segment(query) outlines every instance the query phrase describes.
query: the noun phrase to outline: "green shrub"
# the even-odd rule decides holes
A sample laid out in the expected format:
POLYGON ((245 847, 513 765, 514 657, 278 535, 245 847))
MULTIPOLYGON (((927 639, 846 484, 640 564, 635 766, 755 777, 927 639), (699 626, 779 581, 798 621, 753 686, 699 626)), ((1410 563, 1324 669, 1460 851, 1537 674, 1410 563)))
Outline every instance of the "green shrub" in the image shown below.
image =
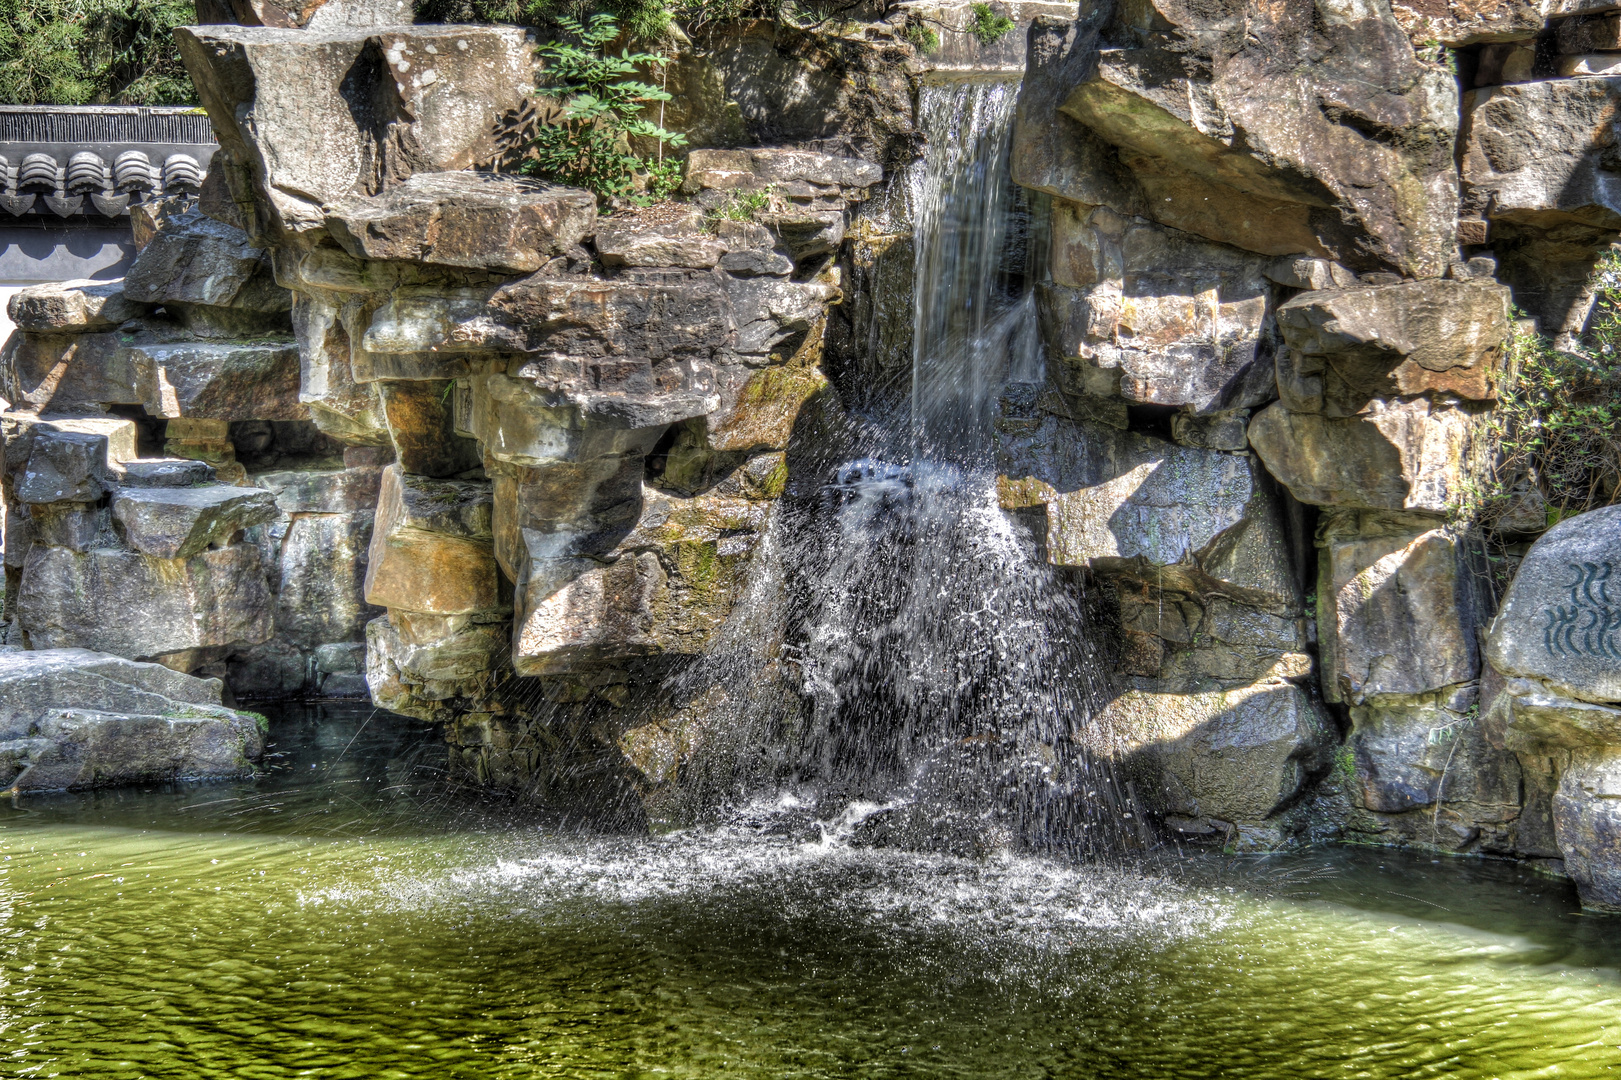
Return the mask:
POLYGON ((1506 371, 1500 382, 1498 405, 1485 421, 1485 444, 1478 478, 1461 494, 1459 516, 1491 532, 1532 485, 1548 506, 1547 525, 1593 508, 1614 504, 1621 496, 1621 334, 1621 255, 1612 250, 1594 268, 1598 297, 1590 331, 1570 349, 1559 350, 1549 338, 1521 325, 1507 345, 1506 371))
POLYGON ((940 38, 936 31, 920 22, 912 22, 907 27, 905 36, 907 40, 920 51, 927 54, 937 51, 940 45, 940 38))
POLYGON ((172 29, 197 21, 192 0, 0 0, 0 104, 195 104, 195 92, 179 58, 172 29))
POLYGON ((726 202, 710 210, 705 216, 705 227, 711 231, 717 223, 724 220, 741 221, 754 221, 759 213, 767 208, 770 202, 770 190, 748 192, 734 191, 726 202))
POLYGON ((986 3, 974 3, 969 6, 973 18, 968 30, 984 45, 988 46, 999 40, 1014 29, 1016 25, 1012 19, 997 13, 986 3))
POLYGON ((541 47, 543 90, 561 100, 563 107, 558 121, 541 126, 533 145, 534 157, 524 166, 527 171, 558 182, 588 189, 603 197, 628 196, 634 191, 636 174, 649 166, 629 149, 631 137, 654 139, 661 145, 683 146, 687 139, 640 118, 646 104, 670 100, 669 94, 636 78, 639 68, 668 62, 663 55, 622 51, 615 57, 605 50, 620 34, 614 17, 598 13, 583 25, 570 16, 559 16, 558 23, 576 42, 555 42, 541 47))
POLYGON ((417 0, 415 7, 416 21, 422 23, 462 23, 471 24, 504 23, 536 27, 560 27, 564 18, 581 22, 596 14, 612 15, 634 40, 655 41, 667 36, 671 23, 671 9, 661 0, 417 0))

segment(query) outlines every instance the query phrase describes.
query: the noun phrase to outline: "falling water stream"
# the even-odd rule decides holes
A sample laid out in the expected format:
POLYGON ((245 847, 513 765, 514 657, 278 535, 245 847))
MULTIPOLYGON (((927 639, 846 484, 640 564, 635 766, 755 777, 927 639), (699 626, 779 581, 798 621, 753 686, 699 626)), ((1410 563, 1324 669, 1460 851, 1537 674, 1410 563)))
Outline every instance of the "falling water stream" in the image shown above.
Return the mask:
POLYGON ((1028 537, 998 509, 989 443, 999 387, 1035 377, 1020 206, 1005 169, 1013 85, 963 82, 924 87, 921 108, 932 148, 913 185, 920 279, 913 392, 903 414, 856 425, 842 453, 791 493, 709 672, 732 676, 714 699, 760 764, 723 782, 725 813, 703 826, 632 834, 447 788, 442 743, 432 728, 358 706, 274 708, 267 772, 252 780, 34 797, 0 808, 0 1076, 97 1078, 719 1078, 1058 1077, 1079 1080, 1597 1077, 1621 1072, 1621 937, 1611 921, 1583 916, 1568 885, 1513 866, 1357 849, 1183 861, 1171 872, 1114 858, 1132 839, 1129 802, 1082 746, 1096 746, 1097 665, 1078 592, 1036 559, 1028 537))

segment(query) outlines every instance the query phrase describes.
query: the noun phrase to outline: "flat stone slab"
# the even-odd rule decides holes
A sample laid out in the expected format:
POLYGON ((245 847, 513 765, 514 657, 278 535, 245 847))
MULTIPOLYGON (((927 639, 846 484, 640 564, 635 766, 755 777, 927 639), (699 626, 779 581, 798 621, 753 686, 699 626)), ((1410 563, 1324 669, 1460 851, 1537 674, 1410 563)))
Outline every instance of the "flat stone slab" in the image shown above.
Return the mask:
POLYGON ((136 430, 132 421, 110 417, 37 420, 15 415, 6 432, 6 459, 22 458, 24 464, 20 474, 14 477, 17 501, 38 505, 61 502, 89 503, 101 498, 120 463, 136 457, 136 430))
POLYGON ((597 218, 596 198, 589 192, 506 175, 472 172, 420 173, 376 196, 342 200, 327 212, 326 229, 349 254, 361 259, 390 260, 529 273, 579 244, 594 228, 597 218))
POLYGON ((182 458, 151 458, 126 462, 115 473, 116 482, 123 488, 176 488, 212 483, 216 480, 215 470, 207 462, 182 458))
POLYGON ((174 344, 131 346, 130 352, 144 406, 150 415, 169 418, 232 420, 308 420, 308 407, 299 401, 300 355, 296 343, 187 342, 174 344))
POLYGON ((249 771, 263 751, 263 735, 254 716, 223 707, 219 680, 195 678, 158 665, 87 650, 70 648, 0 653, 0 785, 19 791, 52 790, 182 778, 236 775, 249 771))
POLYGON ((1534 544, 1521 564, 1493 624, 1487 646, 1487 657, 1493 668, 1507 676, 1535 679, 1561 695, 1593 703, 1621 702, 1621 505, 1588 512, 1558 523, 1534 544))
POLYGON ((7 314, 19 330, 38 333, 76 333, 111 331, 127 320, 143 314, 144 307, 125 298, 122 281, 75 280, 30 286, 14 294, 8 302, 7 314))
POLYGON ((269 491, 226 485, 196 487, 123 490, 112 500, 112 515, 115 527, 130 547, 141 554, 167 559, 187 559, 207 549, 211 544, 241 529, 276 519, 279 515, 274 496, 269 491))

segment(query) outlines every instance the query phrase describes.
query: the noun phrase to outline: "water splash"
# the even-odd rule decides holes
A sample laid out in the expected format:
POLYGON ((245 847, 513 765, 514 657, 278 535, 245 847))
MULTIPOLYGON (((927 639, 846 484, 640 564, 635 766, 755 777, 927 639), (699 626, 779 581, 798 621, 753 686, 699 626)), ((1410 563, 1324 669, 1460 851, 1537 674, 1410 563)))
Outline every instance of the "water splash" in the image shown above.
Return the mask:
POLYGON ((838 459, 791 461, 800 483, 792 484, 755 581, 698 677, 726 684, 731 721, 711 727, 751 732, 735 742, 777 747, 770 762, 755 761, 778 786, 810 794, 829 830, 859 841, 978 855, 1009 849, 1100 855, 1136 841, 1130 814, 1111 776, 1086 749, 1107 741, 1095 728, 1105 682, 1079 588, 1038 556, 1031 535, 999 508, 993 425, 1000 392, 1009 379, 1038 380, 1041 360, 1029 287, 1028 210, 1009 177, 1008 157, 1017 83, 983 81, 925 85, 919 106, 929 152, 909 179, 916 228, 913 389, 901 412, 858 418, 838 459), (794 687, 793 704, 773 709, 760 698, 758 672, 770 668, 770 682, 794 687))

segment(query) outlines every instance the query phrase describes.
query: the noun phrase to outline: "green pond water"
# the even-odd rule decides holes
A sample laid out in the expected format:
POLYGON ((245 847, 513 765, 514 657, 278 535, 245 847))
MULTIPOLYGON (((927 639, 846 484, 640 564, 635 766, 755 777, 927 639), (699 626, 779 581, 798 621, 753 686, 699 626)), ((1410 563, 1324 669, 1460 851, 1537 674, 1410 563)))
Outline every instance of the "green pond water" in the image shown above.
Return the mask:
POLYGON ((840 846, 779 825, 790 806, 764 807, 747 824, 652 837, 610 837, 435 791, 430 731, 368 709, 285 710, 274 719, 275 769, 254 781, 28 798, 0 812, 0 1075, 35 1077, 1070 1077, 1074 1078, 1595 1077, 1621 1072, 1621 921, 1582 915, 1568 886, 1507 865, 1348 849, 1214 863, 1163 877, 1021 859, 967 860, 840 846))

